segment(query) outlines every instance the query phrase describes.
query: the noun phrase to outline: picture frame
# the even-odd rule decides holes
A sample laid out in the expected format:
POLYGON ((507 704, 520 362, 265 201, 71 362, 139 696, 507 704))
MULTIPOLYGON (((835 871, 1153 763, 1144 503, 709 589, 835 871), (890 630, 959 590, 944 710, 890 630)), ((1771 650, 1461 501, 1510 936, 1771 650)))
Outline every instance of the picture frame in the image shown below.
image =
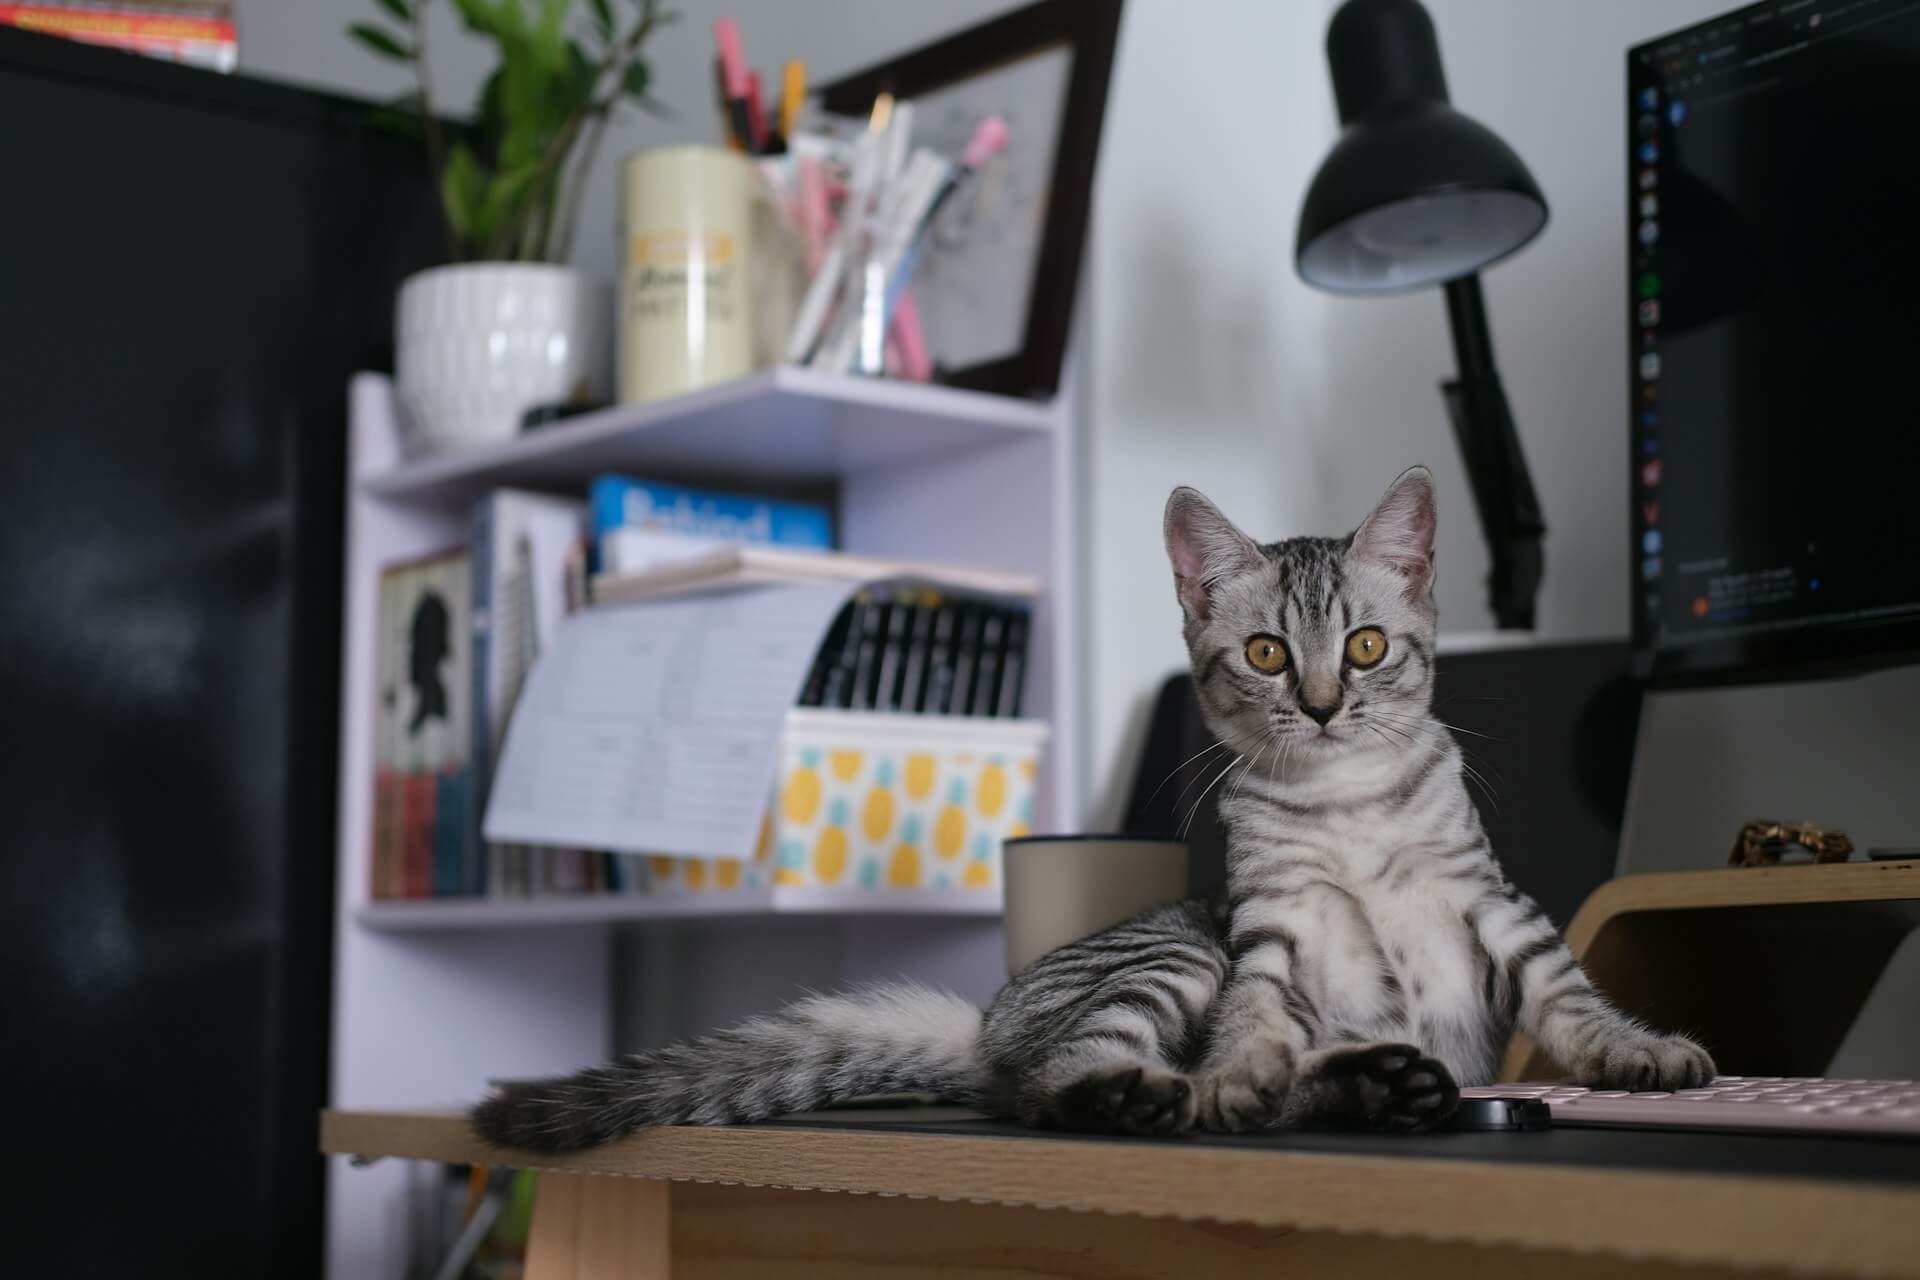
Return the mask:
POLYGON ((1007 395, 1047 400, 1058 392, 1085 250, 1092 189, 1122 6, 1121 0, 1041 0, 821 87, 819 105, 833 116, 865 117, 881 93, 915 103, 915 140, 947 154, 959 155, 974 124, 992 113, 1008 118, 1010 143, 942 216, 913 280, 938 383, 1007 395))

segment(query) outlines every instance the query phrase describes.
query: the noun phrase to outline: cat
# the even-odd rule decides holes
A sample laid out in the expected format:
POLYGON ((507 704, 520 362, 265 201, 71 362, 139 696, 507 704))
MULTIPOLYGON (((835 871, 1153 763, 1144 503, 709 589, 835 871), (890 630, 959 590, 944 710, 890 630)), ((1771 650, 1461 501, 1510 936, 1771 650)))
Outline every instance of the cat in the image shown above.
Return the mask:
POLYGON ((1433 714, 1435 500, 1430 473, 1419 467, 1402 474, 1352 535, 1256 544, 1193 488, 1173 491, 1163 524, 1200 708, 1228 763, 1217 770, 1229 860, 1226 900, 1170 904, 1048 954, 1013 977, 984 1012, 963 999, 909 983, 808 998, 732 1029, 553 1080, 506 1083, 471 1112, 474 1131, 495 1145, 556 1153, 597 1145, 650 1125, 750 1122, 872 1093, 932 1092, 1032 1126, 1139 1135, 1256 1131, 1315 1122, 1418 1130, 1441 1123, 1457 1103, 1459 1083, 1491 1083, 1511 1032, 1522 1029, 1584 1085, 1670 1091, 1709 1083, 1714 1063, 1692 1038, 1656 1032, 1617 1011, 1592 986, 1547 917, 1501 873, 1466 790, 1458 744, 1433 714))

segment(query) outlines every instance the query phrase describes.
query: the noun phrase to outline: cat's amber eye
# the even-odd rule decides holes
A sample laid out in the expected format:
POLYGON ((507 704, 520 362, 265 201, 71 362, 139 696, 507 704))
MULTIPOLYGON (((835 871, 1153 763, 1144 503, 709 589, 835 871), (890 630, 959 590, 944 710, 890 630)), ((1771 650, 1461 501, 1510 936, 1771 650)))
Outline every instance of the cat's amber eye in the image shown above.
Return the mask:
POLYGON ((1246 655, 1249 662, 1256 670, 1269 674, 1277 673, 1284 669, 1289 658, 1283 643, 1275 637, 1262 635, 1252 638, 1247 644, 1246 655))
POLYGON ((1348 639, 1346 649, 1347 659, 1354 667, 1365 668, 1377 665, 1385 656, 1388 649, 1387 640, 1383 632, 1376 628, 1363 628, 1353 633, 1348 639))

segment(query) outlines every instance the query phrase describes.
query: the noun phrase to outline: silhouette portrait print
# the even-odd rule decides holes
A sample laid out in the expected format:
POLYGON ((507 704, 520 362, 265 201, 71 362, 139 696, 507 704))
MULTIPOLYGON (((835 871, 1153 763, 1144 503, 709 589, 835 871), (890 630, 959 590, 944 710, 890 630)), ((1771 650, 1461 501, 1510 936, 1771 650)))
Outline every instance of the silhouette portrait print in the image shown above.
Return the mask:
POLYGON ((410 626, 409 682, 415 694, 415 712, 408 728, 409 735, 417 733, 429 719, 437 717, 444 722, 448 718, 446 690, 441 678, 441 667, 450 655, 449 610, 438 592, 428 590, 421 595, 415 606, 410 626))

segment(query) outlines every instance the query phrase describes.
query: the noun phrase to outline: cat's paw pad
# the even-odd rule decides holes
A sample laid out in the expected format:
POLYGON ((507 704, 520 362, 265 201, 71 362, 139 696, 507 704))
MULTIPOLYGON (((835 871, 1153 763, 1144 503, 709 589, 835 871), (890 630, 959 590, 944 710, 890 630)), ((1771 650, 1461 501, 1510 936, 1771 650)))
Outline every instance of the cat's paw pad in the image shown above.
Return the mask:
POLYGON ((1061 1127, 1088 1132, 1119 1133, 1146 1136, 1160 1136, 1182 1132, 1192 1127, 1195 1116, 1195 1093, 1185 1076, 1152 1067, 1127 1066, 1098 1069, 1063 1089, 1054 1106, 1055 1119, 1061 1127))
POLYGON ((1458 1104, 1459 1090, 1446 1066, 1410 1044, 1381 1044, 1331 1052, 1316 1065, 1316 1071, 1340 1090, 1346 1114, 1372 1124, 1395 1129, 1427 1128, 1449 1116, 1458 1104))
POLYGON ((1700 1044, 1685 1035, 1639 1035, 1614 1042, 1590 1058, 1582 1082, 1597 1088, 1626 1090, 1635 1092, 1666 1091, 1702 1087, 1712 1082, 1717 1072, 1712 1058, 1700 1044))
POLYGON ((1198 1122, 1211 1131, 1233 1133, 1256 1132, 1278 1125, 1294 1072, 1294 1054, 1289 1046, 1278 1042, 1248 1047, 1231 1059, 1203 1071, 1199 1079, 1198 1122))

